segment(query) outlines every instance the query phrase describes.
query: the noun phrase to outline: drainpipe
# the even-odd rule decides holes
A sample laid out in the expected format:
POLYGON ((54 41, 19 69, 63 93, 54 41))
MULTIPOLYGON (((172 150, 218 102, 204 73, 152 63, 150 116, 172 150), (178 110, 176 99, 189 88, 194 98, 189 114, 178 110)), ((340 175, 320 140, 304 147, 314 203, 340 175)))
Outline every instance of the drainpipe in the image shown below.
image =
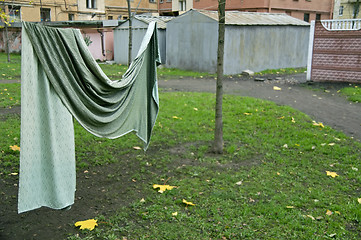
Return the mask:
POLYGON ((330 16, 330 19, 333 19, 333 13, 335 1, 333 0, 331 2, 330 16))
POLYGON ((98 29, 97 30, 100 35, 101 39, 101 44, 102 54, 105 58, 104 40, 104 33, 98 29))
POLYGON ((271 13, 271 0, 269 0, 268 4, 269 2, 268 7, 268 13, 271 13))

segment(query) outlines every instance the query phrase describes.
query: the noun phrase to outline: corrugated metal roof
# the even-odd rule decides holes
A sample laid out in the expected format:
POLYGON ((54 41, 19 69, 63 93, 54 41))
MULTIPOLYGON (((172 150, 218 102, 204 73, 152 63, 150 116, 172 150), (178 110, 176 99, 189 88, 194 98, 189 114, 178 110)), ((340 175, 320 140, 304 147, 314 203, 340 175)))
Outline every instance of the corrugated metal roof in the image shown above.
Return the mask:
POLYGON ((166 27, 166 23, 175 17, 159 16, 149 16, 143 15, 145 16, 140 15, 136 15, 135 18, 140 21, 145 22, 143 23, 149 24, 149 23, 154 21, 157 22, 157 27, 160 29, 165 29, 166 27))
MULTIPOLYGON (((282 13, 268 13, 250 12, 230 11, 226 11, 226 25, 292 25, 305 26, 309 26, 309 23, 290 16, 286 14, 282 13)), ((217 21, 218 21, 218 11, 194 10, 189 11, 196 11, 217 21)))

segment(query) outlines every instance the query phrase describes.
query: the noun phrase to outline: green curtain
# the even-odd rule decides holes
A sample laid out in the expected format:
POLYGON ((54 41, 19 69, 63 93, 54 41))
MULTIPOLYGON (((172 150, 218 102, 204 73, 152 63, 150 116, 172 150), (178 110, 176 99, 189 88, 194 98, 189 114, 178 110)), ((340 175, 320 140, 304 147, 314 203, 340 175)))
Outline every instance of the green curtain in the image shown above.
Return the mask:
POLYGON ((74 203, 75 185, 75 163, 74 136, 72 116, 88 131, 98 137, 116 138, 133 131, 144 143, 145 151, 149 145, 152 129, 155 123, 159 107, 156 68, 160 63, 157 36, 156 24, 152 22, 149 26, 138 53, 128 70, 121 80, 111 81, 103 72, 91 55, 79 30, 73 29, 63 29, 48 27, 38 24, 23 22, 22 39, 21 116, 21 143, 18 209, 19 213, 45 206, 56 209, 61 209, 74 203))

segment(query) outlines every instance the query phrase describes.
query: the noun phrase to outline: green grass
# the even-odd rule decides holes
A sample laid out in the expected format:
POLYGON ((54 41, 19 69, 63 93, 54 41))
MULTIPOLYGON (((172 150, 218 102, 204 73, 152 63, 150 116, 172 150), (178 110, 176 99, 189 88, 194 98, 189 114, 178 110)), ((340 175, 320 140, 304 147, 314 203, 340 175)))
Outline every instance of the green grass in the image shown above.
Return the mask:
MULTIPOLYGON (((217 75, 213 74, 206 73, 175 69, 166 68, 160 67, 157 71, 159 79, 166 79, 181 78, 185 77, 198 78, 214 77, 217 75)), ((126 65, 116 64, 100 64, 100 66, 104 72, 109 78, 113 80, 117 79, 121 79, 122 75, 125 73, 128 67, 126 65)))
POLYGON ((354 85, 356 86, 343 88, 340 91, 341 94, 347 97, 348 100, 354 102, 361 102, 361 87, 360 89, 358 85, 354 85))
POLYGON ((283 68, 279 69, 269 69, 265 70, 255 73, 257 75, 277 74, 290 74, 303 73, 308 69, 304 68, 283 68))
MULTIPOLYGON (((361 156, 361 144, 328 127, 322 128, 314 126, 308 116, 287 106, 279 106, 271 102, 250 98, 226 95, 223 102, 225 151, 224 155, 213 155, 210 151, 214 128, 214 95, 206 93, 172 93, 160 92, 160 111, 154 130, 150 146, 147 152, 135 151, 132 147, 143 144, 132 134, 113 140, 97 138, 88 133, 75 123, 75 134, 77 165, 78 172, 108 165, 114 167, 125 166, 131 177, 139 183, 136 193, 125 196, 129 201, 110 216, 93 216, 99 220, 99 225, 94 231, 80 231, 75 235, 70 235, 68 239, 293 239, 360 239, 361 204, 357 202, 361 195, 361 164, 359 160, 361 156), (166 183, 178 187, 161 194, 152 188, 152 184, 161 184, 166 183), (338 172, 336 179, 326 175, 326 171, 338 172), (184 206, 182 199, 195 203, 197 206, 184 206), (328 216, 327 211, 333 212, 328 216)), ((20 118, 14 114, 0 117, 1 129, 0 134, 0 172, 1 178, 11 177, 11 173, 17 173, 19 166, 19 152, 11 150, 10 146, 20 145, 20 118)), ((20 95, 20 84, 1 84, 1 92, 19 101, 20 95)), ((1 107, 12 107, 13 100, 1 101, 1 107)), ((109 180, 118 181, 116 176, 108 174, 109 180)), ((115 77, 123 70, 112 70, 115 77)))
MULTIPOLYGON (((140 190, 145 200, 136 199, 128 206, 122 206, 112 217, 96 216, 101 224, 93 232, 83 231, 79 237, 72 235, 69 239, 157 239, 240 239, 287 239, 291 238, 312 239, 328 239, 334 236, 338 239, 359 239, 360 235, 361 206, 356 200, 361 197, 360 190, 361 177, 358 171, 361 167, 359 162, 361 145, 342 134, 328 127, 322 128, 313 126, 309 117, 288 107, 280 107, 272 102, 226 95, 224 103, 224 135, 226 153, 222 156, 215 156, 208 152, 213 135, 213 112, 214 96, 210 94, 188 93, 162 93, 160 101, 162 105, 150 149, 159 149, 153 152, 142 154, 136 157, 141 167, 134 174, 135 178, 148 179, 140 190), (154 183, 162 184, 168 179, 167 183, 178 187, 161 194, 151 188, 154 183), (326 171, 336 171, 339 175, 336 179, 326 175, 326 171), (183 148, 182 154, 172 154, 170 149, 183 148), (184 206, 182 199, 193 202, 196 206, 184 206), (159 171, 157 175, 152 174, 155 170, 159 171), (331 211, 332 215, 327 215, 327 210, 331 211)), ((132 141, 119 147, 124 151, 137 143, 132 141)))
POLYGON ((3 53, 0 53, 0 79, 8 80, 19 79, 20 79, 21 73, 21 58, 20 54, 11 54, 11 61, 9 64, 7 61, 7 54, 3 53))
POLYGON ((14 106, 19 106, 20 104, 20 83, 18 83, 4 84, 0 83, 0 108, 10 108, 14 106))
MULTIPOLYGON (((11 54, 11 63, 7 63, 7 55, 4 53, 0 53, 0 68, 2 71, 0 74, 0 79, 8 80, 15 79, 20 79, 21 72, 20 62, 21 64, 21 56, 18 54, 11 54)), ((157 69, 159 79, 171 79, 187 77, 194 78, 215 78, 216 74, 209 73, 205 72, 197 72, 185 70, 170 68, 166 68, 162 67, 157 69)), ((107 76, 112 80, 121 79, 123 74, 127 71, 127 65, 117 64, 99 64, 102 69, 107 76)), ((303 73, 307 68, 285 68, 283 69, 270 69, 255 73, 256 75, 277 74, 286 74, 303 73)))
MULTIPOLYGON (((361 197, 360 188, 361 181, 360 144, 327 126, 323 128, 314 126, 311 118, 287 106, 279 106, 269 101, 227 95, 224 99, 224 129, 225 153, 220 156, 209 153, 213 136, 215 95, 206 93, 170 93, 160 92, 161 108, 149 149, 146 153, 131 148, 142 144, 133 134, 112 141, 92 136, 76 124, 76 151, 78 172, 97 166, 111 165, 115 167, 121 165, 126 159, 133 163, 126 168, 130 175, 140 183, 136 194, 128 196, 130 204, 122 206, 110 216, 95 216, 99 221, 99 226, 93 231, 81 231, 76 235, 70 235, 69 239, 274 239, 328 239, 333 237, 337 239, 360 239, 361 204, 356 200, 361 197), (178 187, 161 194, 152 188, 153 184, 165 183, 178 187), (326 171, 338 172, 336 179, 326 175, 326 171), (195 203, 196 206, 184 206, 182 199, 195 203), (331 215, 326 214, 329 209, 331 215)), ((18 170, 19 152, 10 150, 10 145, 19 145, 19 117, 11 116, 1 122, 2 127, 0 149, 0 171, 4 178, 18 170)), ((108 178, 118 181, 111 173, 108 178)))

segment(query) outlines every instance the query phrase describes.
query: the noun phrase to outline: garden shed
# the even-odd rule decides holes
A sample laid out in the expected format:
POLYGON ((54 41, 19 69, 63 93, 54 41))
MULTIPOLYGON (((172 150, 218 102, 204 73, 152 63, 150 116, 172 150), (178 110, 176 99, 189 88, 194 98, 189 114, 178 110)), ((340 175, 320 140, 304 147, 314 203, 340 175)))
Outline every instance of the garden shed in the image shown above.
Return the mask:
MULTIPOLYGON (((242 12, 236 11, 226 11, 225 41, 224 62, 224 74, 237 74, 246 69, 257 71, 268 69, 274 69, 292 67, 305 67, 307 64, 308 45, 310 25, 306 22, 292 17, 286 14, 242 12)), ((216 72, 218 36, 218 11, 191 10, 167 22, 166 36, 167 42, 166 51, 167 55, 166 62, 167 67, 198 71, 212 72, 216 72)))
MULTIPOLYGON (((147 30, 149 23, 154 21, 157 22, 158 36, 158 41, 161 60, 162 63, 165 63, 166 59, 166 23, 174 17, 167 17, 140 15, 132 17, 132 61, 135 57, 140 47, 140 45, 147 30)), ((128 53, 129 31, 129 21, 127 21, 114 29, 114 62, 121 64, 128 64, 128 53)))

